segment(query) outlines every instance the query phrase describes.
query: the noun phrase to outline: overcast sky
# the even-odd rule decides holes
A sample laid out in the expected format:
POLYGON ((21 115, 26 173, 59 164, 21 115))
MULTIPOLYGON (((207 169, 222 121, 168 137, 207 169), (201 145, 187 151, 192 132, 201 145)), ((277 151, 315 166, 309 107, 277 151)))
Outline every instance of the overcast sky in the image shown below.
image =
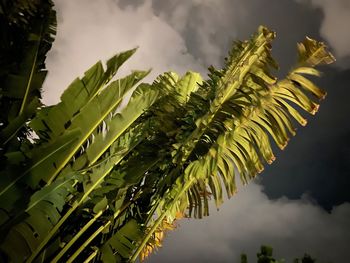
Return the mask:
POLYGON ((132 69, 154 69, 146 81, 152 81, 154 77, 165 71, 171 70, 183 73, 191 69, 205 75, 208 65, 219 66, 234 39, 247 39, 261 23, 277 31, 277 39, 273 46, 273 52, 281 66, 281 75, 291 67, 295 58, 295 44, 307 35, 325 41, 338 59, 334 65, 323 69, 324 77, 317 81, 329 94, 316 118, 310 119, 307 128, 298 128, 298 134, 283 153, 277 152, 277 161, 263 173, 258 181, 240 190, 237 195, 225 203, 218 212, 214 208, 210 217, 200 220, 182 220, 177 230, 169 234, 162 249, 148 262, 237 262, 242 251, 246 252, 254 263, 256 252, 262 243, 273 245, 277 256, 289 259, 307 252, 318 258, 320 262, 347 262, 350 245, 350 142, 349 102, 350 91, 350 0, 147 0, 55 0, 58 13, 58 35, 46 62, 49 72, 44 91, 44 102, 48 104, 56 103, 65 87, 98 60, 106 60, 115 53, 138 46, 139 50, 119 74, 124 75, 132 69))

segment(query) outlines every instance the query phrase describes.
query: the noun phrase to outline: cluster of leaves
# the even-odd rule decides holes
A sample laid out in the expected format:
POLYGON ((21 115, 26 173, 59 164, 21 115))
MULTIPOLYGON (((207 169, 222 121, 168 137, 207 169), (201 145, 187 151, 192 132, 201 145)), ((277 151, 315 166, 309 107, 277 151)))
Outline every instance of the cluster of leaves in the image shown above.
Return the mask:
MULTIPOLYGON (((266 246, 261 246, 261 249, 259 253, 257 253, 257 263, 283 263, 286 262, 282 259, 283 260, 276 260, 273 256, 273 251, 272 247, 266 246)), ((304 256, 302 258, 298 259, 299 258, 294 259, 293 263, 314 263, 317 261, 309 255, 308 254, 304 254, 304 256)), ((241 257, 241 263, 248 263, 248 259, 246 254, 242 254, 241 257)))
MULTIPOLYGON (((249 41, 235 42, 223 69, 209 68, 209 79, 204 81, 198 73, 190 72, 181 77, 172 72, 163 73, 151 84, 140 83, 149 71, 134 71, 122 78, 115 77, 119 68, 136 50, 125 51, 110 58, 104 66, 100 61, 91 67, 82 78, 75 79, 62 95, 59 104, 44 107, 39 101, 42 82, 45 77, 44 63, 45 55, 51 44, 55 26, 55 14, 50 0, 35 1, 17 1, 18 5, 3 1, 1 12, 1 21, 17 21, 15 13, 4 8, 18 8, 22 2, 23 8, 31 17, 20 23, 30 49, 20 43, 6 47, 12 51, 21 50, 13 60, 26 68, 15 66, 10 70, 2 61, 12 59, 4 55, 7 49, 1 50, 1 72, 6 84, 1 90, 2 128, 0 202, 1 255, 4 261, 23 262, 45 262, 99 261, 110 262, 134 261, 139 257, 144 258, 160 245, 164 231, 172 229, 176 219, 183 216, 200 218, 209 214, 209 197, 213 197, 218 207, 223 201, 223 187, 230 198, 236 191, 236 173, 245 184, 262 171, 265 163, 271 163, 275 158, 270 145, 271 138, 283 150, 291 136, 295 134, 295 121, 305 126, 306 120, 299 114, 300 109, 315 115, 318 108, 317 99, 322 99, 326 94, 303 75, 320 75, 313 67, 319 64, 330 64, 334 59, 323 44, 308 38, 298 45, 299 62, 284 80, 277 81, 270 71, 278 66, 271 56, 271 43, 276 34, 263 26, 249 41), (40 31, 33 31, 38 23, 40 31), (130 99, 125 95, 132 91, 130 99)), ((7 22, 1 25, 14 40, 17 34, 7 22)))
MULTIPOLYGON (((0 46, 0 69, 1 95, 1 102, 0 123, 3 128, 0 134, 0 142, 4 145, 11 145, 7 143, 17 135, 21 140, 25 140, 29 130, 25 127, 24 123, 35 114, 36 109, 40 106, 41 90, 42 85, 47 73, 45 66, 45 62, 46 54, 51 47, 56 31, 56 15, 51 1, 35 0, 20 0, 12 1, 0 0, 0 37, 1 41, 0 46)), ((13 139, 11 144, 13 147, 15 139, 13 139)))

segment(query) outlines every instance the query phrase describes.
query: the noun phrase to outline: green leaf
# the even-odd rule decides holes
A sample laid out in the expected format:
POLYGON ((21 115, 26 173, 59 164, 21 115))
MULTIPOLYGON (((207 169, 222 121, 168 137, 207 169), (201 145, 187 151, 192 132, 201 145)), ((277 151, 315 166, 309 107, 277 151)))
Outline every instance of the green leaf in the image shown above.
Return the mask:
MULTIPOLYGON (((64 168, 74 155, 86 141, 89 137, 95 131, 97 127, 103 123, 109 114, 113 113, 121 102, 124 94, 129 90, 144 77, 148 74, 148 72, 136 71, 130 75, 122 79, 116 80, 110 84, 98 94, 94 97, 82 108, 78 114, 73 117, 69 126, 63 134, 68 133, 72 130, 81 129, 81 134, 71 145, 71 146, 64 151, 60 152, 60 154, 55 156, 55 160, 46 159, 40 162, 40 165, 31 170, 31 178, 35 178, 36 180, 41 179, 48 183, 52 182, 60 172, 64 168)), ((46 122, 56 120, 52 115, 53 119, 47 119, 46 122)), ((106 149, 99 150, 101 155, 106 149)), ((112 129, 114 127, 108 127, 112 129)), ((94 159, 92 163, 96 161, 94 159)))
MULTIPOLYGON (((136 49, 132 49, 116 55, 107 61, 107 68, 105 71, 101 62, 98 62, 87 71, 85 73, 82 79, 76 78, 64 92, 61 97, 61 102, 54 106, 43 108, 30 123, 30 127, 41 137, 46 140, 51 140, 60 135, 65 131, 67 125, 72 122, 72 118, 79 113, 81 109, 93 99, 105 86, 116 73, 122 64, 131 56, 135 53, 136 49)), ((120 94, 123 90, 116 93, 116 94, 120 94)))
MULTIPOLYGON (((60 137, 50 145, 45 145, 41 147, 36 148, 31 152, 32 164, 30 168, 23 172, 18 174, 13 175, 13 173, 5 176, 9 179, 0 181, 0 194, 1 198, 7 197, 7 202, 12 203, 16 200, 23 198, 21 195, 16 195, 10 194, 12 190, 18 188, 17 183, 20 182, 25 182, 29 185, 34 189, 38 188, 38 183, 40 178, 33 176, 34 175, 29 173, 39 168, 44 170, 48 169, 54 169, 57 156, 59 156, 64 152, 71 147, 71 145, 80 133, 80 130, 73 130, 68 133, 60 137), (43 163, 48 165, 45 167, 43 167, 43 163)), ((45 174, 41 175, 44 176, 45 174)))
POLYGON ((121 112, 116 114, 111 118, 107 120, 105 124, 108 129, 106 132, 94 132, 94 140, 92 144, 87 148, 86 153, 87 158, 89 164, 93 164, 112 144, 155 102, 158 97, 158 91, 150 86, 146 84, 141 84, 134 92, 125 108, 121 112))
POLYGON ((298 74, 292 74, 288 77, 290 77, 290 79, 300 84, 305 90, 309 91, 320 99, 324 99, 326 95, 326 92, 317 87, 317 86, 310 81, 304 77, 298 74))
POLYGON ((101 249, 103 262, 110 262, 109 260, 116 262, 122 262, 130 257, 132 253, 136 246, 136 242, 137 242, 142 238, 143 234, 141 226, 137 222, 136 220, 131 219, 122 227, 108 240, 104 244, 101 249), (114 259, 112 259, 112 255, 114 255, 114 259))
POLYGON ((97 214, 97 213, 106 209, 108 204, 108 201, 106 197, 104 197, 94 206, 93 211, 93 212, 97 214))
POLYGON ((174 91, 178 93, 178 98, 180 103, 182 104, 188 101, 191 94, 192 93, 197 91, 198 87, 198 85, 201 85, 203 81, 202 82, 202 78, 200 74, 195 72, 189 71, 179 80, 177 82, 175 85, 175 89, 174 91))
POLYGON ((330 64, 334 62, 335 60, 334 56, 329 52, 327 50, 326 46, 323 42, 319 42, 315 40, 308 37, 306 37, 304 41, 302 43, 298 43, 298 49, 299 65, 313 66, 325 64, 330 64))

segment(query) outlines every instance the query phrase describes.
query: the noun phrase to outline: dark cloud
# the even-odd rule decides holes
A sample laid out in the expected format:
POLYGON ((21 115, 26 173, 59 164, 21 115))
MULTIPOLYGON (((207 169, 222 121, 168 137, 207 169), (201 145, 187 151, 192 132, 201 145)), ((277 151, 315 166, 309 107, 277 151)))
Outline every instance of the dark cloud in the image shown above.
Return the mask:
POLYGON ((302 41, 306 35, 320 40, 319 29, 323 16, 321 9, 310 5, 308 6, 288 0, 279 0, 263 1, 259 0, 237 1, 228 0, 214 1, 189 1, 181 0, 171 1, 170 5, 167 1, 157 0, 153 0, 153 5, 156 14, 166 21, 182 34, 185 40, 189 52, 199 59, 203 60, 206 65, 212 64, 217 64, 226 54, 230 46, 232 41, 238 39, 243 40, 249 38, 250 35, 256 31, 259 25, 265 25, 277 32, 277 38, 273 46, 274 53, 284 72, 295 62, 295 51, 296 43, 302 41))
POLYGON ((349 141, 350 135, 350 124, 349 120, 350 106, 348 99, 350 96, 350 91, 348 84, 350 81, 350 70, 340 71, 336 69, 329 68, 324 70, 324 78, 318 81, 320 86, 325 87, 328 93, 326 100, 322 102, 319 113, 315 117, 309 118, 309 123, 307 127, 298 129, 298 133, 295 139, 292 139, 286 150, 279 154, 275 163, 270 167, 268 167, 261 177, 261 182, 265 187, 265 192, 272 198, 278 198, 284 195, 290 198, 297 199, 306 191, 321 205, 329 210, 333 205, 337 205, 350 200, 350 176, 350 145, 349 141))

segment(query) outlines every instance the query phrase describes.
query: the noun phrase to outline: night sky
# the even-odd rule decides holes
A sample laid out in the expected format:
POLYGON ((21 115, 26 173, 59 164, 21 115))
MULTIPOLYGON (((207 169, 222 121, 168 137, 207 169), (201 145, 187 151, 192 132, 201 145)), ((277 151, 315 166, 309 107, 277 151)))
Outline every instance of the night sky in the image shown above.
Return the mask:
POLYGON ((210 217, 199 220, 180 220, 178 229, 168 234, 163 247, 148 262, 238 262, 240 253, 246 252, 251 261, 255 263, 255 255, 261 244, 273 245, 277 258, 284 258, 288 261, 307 252, 323 262, 349 263, 350 234, 350 117, 350 0, 344 0, 123 0, 55 0, 58 15, 58 35, 47 60, 49 74, 45 84, 44 102, 48 104, 56 103, 65 87, 99 59, 105 60, 117 52, 139 46, 137 53, 120 73, 125 74, 132 69, 154 69, 147 82, 164 71, 172 70, 181 73, 191 70, 198 71, 205 77, 208 65, 220 66, 233 40, 237 39, 244 40, 254 33, 259 25, 265 25, 277 32, 277 38, 273 45, 273 53, 281 68, 277 76, 282 77, 293 64, 296 54, 296 43, 301 41, 307 36, 326 42, 337 59, 336 64, 321 68, 324 74, 321 79, 315 79, 316 83, 329 93, 322 103, 319 112, 315 117, 305 115, 310 123, 305 127, 298 127, 297 135, 283 152, 276 150, 277 160, 247 187, 240 187, 237 195, 224 203, 218 212, 213 206, 210 217))

